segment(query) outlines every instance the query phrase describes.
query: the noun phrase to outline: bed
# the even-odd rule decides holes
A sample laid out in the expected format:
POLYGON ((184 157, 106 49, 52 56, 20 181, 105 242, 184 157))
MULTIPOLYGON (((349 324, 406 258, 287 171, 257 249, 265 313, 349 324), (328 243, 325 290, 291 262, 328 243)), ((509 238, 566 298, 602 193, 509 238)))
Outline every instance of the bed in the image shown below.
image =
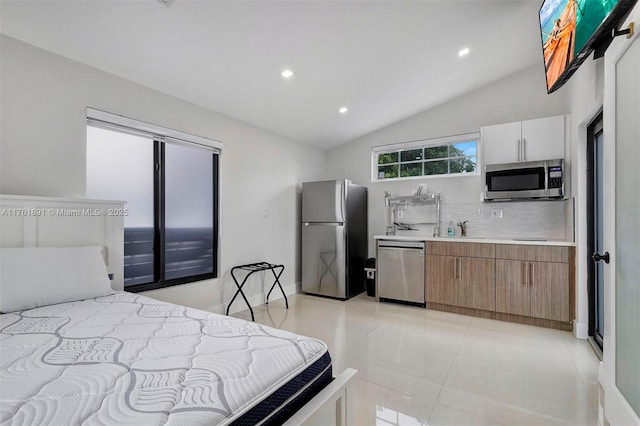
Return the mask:
MULTIPOLYGON (((346 419, 346 384, 356 371, 349 369, 337 378, 332 377, 331 359, 325 344, 318 340, 239 319, 162 302, 143 296, 122 291, 112 282, 122 278, 119 248, 121 225, 116 218, 104 216, 77 222, 64 215, 65 232, 60 232, 60 221, 44 216, 34 218, 25 214, 20 220, 4 215, 0 224, 3 247, 0 262, 0 423, 61 425, 84 424, 170 425, 261 424, 300 424, 312 421, 315 411, 331 408, 331 423, 344 424, 346 419)), ((65 204, 67 208, 87 201, 0 196, 3 210, 12 204, 28 205, 34 202, 46 211, 53 204, 65 204)))

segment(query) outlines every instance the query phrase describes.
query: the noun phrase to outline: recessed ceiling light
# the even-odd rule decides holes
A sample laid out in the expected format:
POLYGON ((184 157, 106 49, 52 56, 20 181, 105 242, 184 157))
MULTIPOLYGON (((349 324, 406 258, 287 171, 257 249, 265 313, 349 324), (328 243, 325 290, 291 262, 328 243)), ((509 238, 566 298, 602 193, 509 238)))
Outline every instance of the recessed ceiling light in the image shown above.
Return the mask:
POLYGON ((348 108, 346 107, 342 107, 337 111, 341 114, 346 114, 348 112, 348 108))
POLYGON ((295 74, 289 69, 285 69, 285 70, 281 72, 281 76, 285 79, 289 79, 295 74))
POLYGON ((458 52, 459 57, 463 57, 469 54, 470 53, 470 49, 468 48, 464 48, 458 52))

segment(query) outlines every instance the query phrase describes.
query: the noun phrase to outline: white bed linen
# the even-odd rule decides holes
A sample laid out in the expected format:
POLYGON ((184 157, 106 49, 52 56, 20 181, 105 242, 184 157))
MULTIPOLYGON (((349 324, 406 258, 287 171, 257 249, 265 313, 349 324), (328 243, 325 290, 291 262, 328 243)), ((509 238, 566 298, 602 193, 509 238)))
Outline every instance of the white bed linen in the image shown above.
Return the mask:
POLYGON ((48 306, 0 315, 0 423, 37 425, 108 424, 130 425, 225 424, 231 422, 321 357, 328 349, 323 342, 247 321, 187 308, 124 292, 119 292, 103 297, 48 306))

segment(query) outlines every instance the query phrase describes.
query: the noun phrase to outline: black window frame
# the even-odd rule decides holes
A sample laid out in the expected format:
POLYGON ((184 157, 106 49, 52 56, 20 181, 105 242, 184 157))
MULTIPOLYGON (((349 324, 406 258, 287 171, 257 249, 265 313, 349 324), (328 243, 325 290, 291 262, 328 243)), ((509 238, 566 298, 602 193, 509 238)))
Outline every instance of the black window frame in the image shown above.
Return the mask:
POLYGON ((154 242, 153 246, 154 262, 154 282, 138 284, 123 287, 125 291, 134 293, 170 287, 177 285, 218 278, 219 204, 219 153, 211 152, 212 160, 213 192, 213 271, 209 273, 165 280, 165 250, 166 246, 165 219, 165 142, 154 138, 154 242))

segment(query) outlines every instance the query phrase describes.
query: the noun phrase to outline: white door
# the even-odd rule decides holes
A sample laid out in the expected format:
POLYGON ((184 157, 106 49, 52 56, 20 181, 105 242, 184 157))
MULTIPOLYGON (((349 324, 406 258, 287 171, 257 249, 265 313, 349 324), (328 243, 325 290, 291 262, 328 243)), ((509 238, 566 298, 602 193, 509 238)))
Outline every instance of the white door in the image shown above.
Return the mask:
MULTIPOLYGON (((608 140, 605 145, 604 160, 604 224, 605 228, 604 249, 610 252, 611 261, 605 268, 605 335, 602 368, 600 372, 600 381, 605 391, 604 415, 612 425, 640 425, 640 166, 640 41, 636 35, 631 41, 619 36, 607 51, 605 63, 604 124, 608 140)), ((636 18, 640 9, 636 8, 636 18)))

